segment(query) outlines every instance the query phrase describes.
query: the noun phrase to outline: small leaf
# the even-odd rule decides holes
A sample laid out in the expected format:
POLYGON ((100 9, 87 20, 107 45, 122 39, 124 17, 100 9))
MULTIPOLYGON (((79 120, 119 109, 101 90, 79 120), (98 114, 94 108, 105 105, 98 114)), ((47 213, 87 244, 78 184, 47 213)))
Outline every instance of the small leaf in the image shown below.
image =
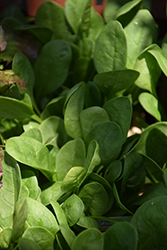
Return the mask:
POLYGON ((143 108, 150 114, 154 117, 157 119, 155 120, 161 121, 161 114, 158 107, 159 106, 159 102, 158 101, 152 94, 146 92, 139 94, 139 101, 143 108))

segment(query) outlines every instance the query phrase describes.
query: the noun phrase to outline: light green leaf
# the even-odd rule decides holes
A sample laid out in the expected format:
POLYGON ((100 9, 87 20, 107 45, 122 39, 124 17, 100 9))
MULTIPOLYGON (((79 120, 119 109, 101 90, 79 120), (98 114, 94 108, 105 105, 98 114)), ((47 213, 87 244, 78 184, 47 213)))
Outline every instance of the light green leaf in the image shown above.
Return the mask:
POLYGON ((3 178, 3 185, 0 191, 0 205, 1 203, 0 210, 0 227, 3 228, 8 228, 12 227, 13 221, 13 217, 15 206, 16 203, 18 199, 21 186, 21 178, 20 169, 16 161, 10 156, 5 152, 1 151, 2 157, 2 170, 4 171, 3 178))
POLYGON ((71 168, 77 166, 84 167, 85 155, 85 147, 84 142, 80 139, 76 139, 68 142, 61 148, 57 155, 56 160, 56 165, 57 177, 59 181, 62 181, 68 172, 71 168))
POLYGON ((104 21, 102 17, 97 13, 93 7, 91 9, 91 17, 90 22, 89 33, 88 37, 94 40, 95 41, 102 30, 104 26, 104 21))
POLYGON ((157 99, 152 94, 145 92, 144 92, 139 95, 139 101, 143 108, 150 114, 154 117, 157 119, 155 120, 161 121, 161 114, 158 107, 159 105, 159 103, 157 99))
POLYGON ((124 31, 121 25, 118 21, 110 21, 110 22, 106 24, 98 37, 95 42, 95 52, 94 61, 97 72, 100 73, 115 70, 121 69, 125 69, 127 55, 126 40, 125 36, 124 31))
POLYGON ((80 120, 79 116, 84 104, 84 94, 85 84, 86 83, 82 82, 76 87, 78 88, 74 87, 74 89, 71 89, 70 94, 69 92, 70 98, 68 95, 65 105, 64 121, 66 133, 71 137, 75 139, 77 138, 81 138, 82 137, 82 133, 81 129, 80 120))
POLYGON ((138 241, 138 237, 136 229, 130 223, 126 222, 118 222, 110 227, 104 234, 104 250, 109 250, 111 245, 113 249, 130 250, 137 250, 138 241))
POLYGON ((9 246, 11 238, 12 233, 12 229, 11 228, 7 228, 2 230, 1 229, 0 236, 0 248, 3 249, 7 249, 9 246))
POLYGON ((99 153, 101 160, 101 164, 105 164, 106 165, 117 158, 121 150, 122 146, 122 133, 120 128, 116 123, 112 122, 108 121, 110 122, 104 122, 97 125, 88 133, 85 139, 85 144, 88 146, 91 141, 94 140, 99 144, 99 153))
POLYGON ((72 250, 79 250, 77 249, 84 250, 84 249, 91 250, 103 250, 103 237, 101 233, 98 229, 93 228, 85 230, 78 235, 72 246, 72 250))
POLYGON ((54 250, 53 245, 54 247, 54 239, 55 239, 54 235, 45 228, 38 226, 34 226, 36 227, 31 227, 26 230, 21 239, 19 243, 19 250, 26 250, 30 249, 35 250, 54 250))
POLYGON ((25 131, 25 132, 21 134, 22 138, 24 136, 29 137, 35 139, 40 142, 42 143, 42 135, 39 129, 37 128, 32 128, 25 131))
POLYGON ((74 241, 76 237, 76 236, 73 230, 68 227, 70 226, 65 225, 61 224, 63 225, 60 225, 60 230, 64 238, 68 244, 70 248, 71 248, 74 241))
POLYGON ((83 214, 84 210, 84 205, 81 199, 75 194, 72 195, 67 199, 65 201, 62 205, 62 208, 64 212, 68 222, 69 226, 72 226, 77 223, 80 218, 83 214))
POLYGON ((132 20, 124 29, 127 41, 127 65, 126 63, 127 68, 129 68, 133 69, 137 58, 144 49, 150 45, 156 40, 157 34, 157 27, 154 19, 149 11, 145 9, 141 9, 143 10, 139 10, 135 17, 132 20))
POLYGON ((167 243, 166 241, 167 233, 165 229, 167 225, 167 212, 166 208, 167 204, 167 196, 165 195, 161 195, 163 196, 156 197, 146 202, 142 205, 141 205, 132 218, 131 222, 133 226, 134 227, 135 227, 138 233, 138 249, 142 250, 146 249, 150 250, 155 249, 158 247, 160 249, 166 249, 167 247, 167 243))

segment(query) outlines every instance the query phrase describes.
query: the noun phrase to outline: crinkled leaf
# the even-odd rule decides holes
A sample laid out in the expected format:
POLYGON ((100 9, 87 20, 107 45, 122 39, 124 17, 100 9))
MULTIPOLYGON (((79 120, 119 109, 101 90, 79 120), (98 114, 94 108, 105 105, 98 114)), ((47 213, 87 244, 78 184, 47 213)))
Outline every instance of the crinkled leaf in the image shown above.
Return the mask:
POLYGON ((18 83, 19 84, 21 88, 26 89, 26 84, 20 77, 16 76, 14 71, 12 70, 3 70, 5 71, 0 71, 0 82, 1 82, 5 85, 9 85, 14 83, 18 83))
POLYGON ((126 40, 125 36, 124 31, 121 25, 118 21, 112 21, 107 24, 106 24, 98 37, 95 42, 95 48, 94 61, 97 72, 100 73, 114 70, 125 69, 126 61, 127 57, 126 55, 127 51, 126 44, 126 40))

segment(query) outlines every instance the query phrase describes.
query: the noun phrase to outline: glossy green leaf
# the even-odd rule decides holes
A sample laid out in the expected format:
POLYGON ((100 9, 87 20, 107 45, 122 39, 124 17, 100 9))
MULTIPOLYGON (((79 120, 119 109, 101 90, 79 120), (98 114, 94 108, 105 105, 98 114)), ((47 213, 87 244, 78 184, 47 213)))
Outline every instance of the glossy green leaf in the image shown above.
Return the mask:
POLYGON ((139 141, 134 148, 134 152, 135 151, 150 158, 154 161, 161 167, 166 163, 166 156, 167 136, 167 131, 166 133, 167 123, 165 122, 160 122, 149 126, 148 128, 144 130, 144 131, 141 135, 141 137, 139 141))
POLYGON ((49 144, 53 145, 57 147, 62 147, 69 138, 66 133, 65 130, 64 126, 64 122, 62 118, 55 116, 51 116, 46 119, 40 124, 39 129, 41 132, 43 139, 43 143, 45 144, 49 144))
POLYGON ((102 17, 97 13, 93 7, 91 9, 91 17, 90 22, 89 33, 88 37, 94 40, 95 41, 102 30, 104 26, 104 21, 102 17))
POLYGON ((128 131, 129 131, 132 117, 132 106, 129 98, 127 97, 117 97, 115 98, 114 98, 105 103, 103 107, 107 112, 109 116, 111 121, 114 122, 120 126, 122 133, 123 144, 126 140, 128 131))
POLYGON ((81 199, 75 194, 72 195, 67 199, 66 200, 62 205, 62 208, 64 212, 68 222, 69 226, 72 226, 77 223, 81 216, 82 216, 84 209, 84 205, 81 199))
POLYGON ((118 21, 111 21, 105 25, 103 29, 98 37, 95 42, 95 52, 94 61, 97 72, 100 73, 115 70, 121 69, 125 69, 127 55, 126 42, 124 31, 121 25, 118 21))
POLYGON ((30 120, 33 115, 34 115, 34 111, 33 111, 31 106, 28 105, 23 102, 13 98, 2 96, 0 96, 0 108, 1 106, 0 112, 0 116, 3 117, 10 119, 17 119, 21 121, 30 120))
POLYGON ((94 82, 90 81, 88 81, 86 85, 85 92, 85 98, 84 102, 85 108, 88 108, 94 106, 101 106, 102 100, 102 96, 99 88, 94 82))
POLYGON ((60 230, 63 236, 70 248, 71 248, 74 241, 76 237, 76 236, 73 230, 70 229, 69 226, 65 225, 60 225, 60 230))
POLYGON ((36 82, 35 87, 37 94, 37 99, 41 98, 40 97, 53 92, 63 84, 68 74, 68 71, 69 65, 71 61, 71 50, 70 46, 66 41, 57 39, 49 42, 43 46, 41 52, 35 62, 34 67, 36 82))
POLYGON ((26 56, 23 53, 19 52, 17 53, 16 53, 13 59, 12 68, 15 74, 16 75, 22 79, 25 82, 26 88, 31 95, 33 90, 35 79, 33 69, 30 62, 26 56))
POLYGON ((161 195, 163 196, 156 197, 146 202, 141 206, 139 208, 134 215, 131 221, 132 224, 136 229, 138 233, 138 249, 144 250, 145 249, 151 250, 157 248, 162 249, 166 249, 167 245, 167 244, 166 240, 163 240, 167 237, 167 233, 165 229, 167 225, 167 212, 166 208, 167 204, 167 199, 166 195, 161 195))
POLYGON ((47 1, 43 3, 42 3, 38 9, 38 10, 35 17, 35 24, 44 27, 46 27, 52 31, 53 33, 52 37, 55 39, 64 39, 66 40, 71 33, 68 28, 68 26, 66 22, 64 10, 61 6, 52 1, 47 1))
POLYGON ((117 160, 112 162, 111 162, 107 168, 105 174, 105 179, 111 184, 119 177, 120 177, 122 170, 122 165, 121 161, 117 160))
POLYGON ((78 235, 72 246, 72 250, 79 250, 77 249, 84 250, 84 249, 91 250, 103 250, 103 237, 101 233, 98 229, 93 228, 85 230, 78 235))
POLYGON ((82 167, 76 167, 78 166, 71 168, 68 172, 64 178, 62 182, 61 188, 64 192, 68 192, 69 190, 69 192, 74 191, 74 193, 76 189, 80 187, 79 186, 83 179, 86 173, 86 169, 82 167))
POLYGON ((101 91, 107 95, 110 98, 114 97, 121 92, 122 92, 129 88, 136 80, 139 76, 139 72, 138 72, 134 70, 127 69, 123 69, 121 70, 115 70, 98 74, 96 74, 93 80, 97 84, 101 91))
POLYGON ((68 172, 72 167, 79 166, 84 167, 85 155, 85 146, 82 140, 80 139, 76 139, 66 143, 60 150, 56 158, 56 166, 57 176, 58 180, 62 181, 68 172))
POLYGON ((57 220, 59 225, 68 225, 68 223, 65 215, 63 210, 58 202, 54 200, 52 200, 51 203, 52 206, 56 215, 57 220))
POLYGON ((106 111, 102 108, 97 106, 94 106, 83 110, 80 114, 80 121, 82 130, 83 138, 85 138, 90 131, 97 125, 103 122, 105 122, 110 121, 109 116, 106 111))
POLYGON ((100 183, 96 182, 91 182, 85 185, 84 186, 79 193, 79 197, 81 198, 84 203, 85 207, 85 211, 89 216, 89 214, 94 215, 103 215, 106 211, 106 210, 108 203, 108 195, 105 189, 100 183))
POLYGON ((100 226, 97 220, 91 217, 85 216, 83 217, 81 217, 78 222, 77 225, 81 227, 86 229, 87 228, 99 228, 100 226))
POLYGON ((30 249, 35 250, 35 249, 40 250, 44 250, 46 249, 51 250, 55 249, 53 247, 54 239, 55 239, 54 235, 45 228, 38 226, 34 226, 36 227, 31 227, 26 230, 21 239, 19 243, 19 250, 26 250, 30 249))
POLYGON ((78 0, 67 0, 65 4, 65 15, 67 20, 75 34, 79 33, 78 32, 79 27, 82 21, 82 16, 86 5, 86 1, 82 1, 82 2, 78 0))
POLYGON ((108 229, 107 230, 104 234, 104 250, 108 250, 112 246, 113 249, 117 250, 121 249, 122 250, 137 250, 138 241, 138 237, 136 229, 129 223, 127 222, 119 222, 115 224, 108 229))
POLYGON ((109 164, 109 163, 117 158, 121 150, 122 146, 122 133, 120 128, 116 123, 112 122, 108 121, 110 122, 104 122, 97 125, 88 133, 85 139, 85 142, 87 146, 92 140, 96 140, 99 145, 99 153, 101 160, 101 164, 109 164))
POLYGON ((55 160, 54 158, 49 151, 43 144, 36 140, 32 138, 26 137, 13 137, 8 140, 6 145, 6 149, 9 154, 18 161, 29 166, 30 166, 43 172, 45 171, 45 174, 51 179, 51 175, 55 174, 55 160))
POLYGON ((156 97, 155 98, 152 94, 145 92, 144 92, 139 95, 139 101, 143 108, 150 114, 154 117, 157 119, 155 120, 161 121, 161 114, 158 107, 159 105, 159 103, 156 97))
POLYGON ((59 228, 55 217, 51 211, 46 207, 39 202, 34 200, 31 198, 27 197, 26 199, 19 200, 18 205, 19 206, 26 200, 28 207, 28 214, 25 225, 26 228, 40 226, 46 229, 52 234, 54 235, 58 232, 59 228))
POLYGON ((126 63, 127 68, 129 68, 133 69, 137 58, 144 49, 150 45, 156 40, 157 34, 157 27, 154 19, 148 10, 144 9, 143 9, 138 11, 138 12, 132 20, 124 29, 127 41, 127 65, 126 63))
POLYGON ((4 171, 3 178, 3 186, 1 187, 0 194, 0 205, 1 203, 0 210, 0 227, 3 229, 12 227, 13 221, 13 215, 15 207, 15 203, 16 203, 18 199, 21 186, 21 178, 20 169, 16 161, 10 156, 5 152, 1 151, 2 157, 2 170, 4 171))
POLYGON ((71 91, 71 95, 68 99, 65 110, 64 117, 64 121, 66 133, 71 137, 75 139, 77 138, 81 138, 82 137, 82 133, 81 128, 79 116, 81 111, 82 111, 84 103, 84 94, 85 84, 86 83, 82 82, 74 89, 74 93, 72 89, 71 91))
POLYGON ((24 137, 29 137, 35 139, 40 142, 42 143, 42 135, 39 129, 37 128, 32 128, 25 131, 25 132, 21 134, 22 137, 26 136, 24 137))

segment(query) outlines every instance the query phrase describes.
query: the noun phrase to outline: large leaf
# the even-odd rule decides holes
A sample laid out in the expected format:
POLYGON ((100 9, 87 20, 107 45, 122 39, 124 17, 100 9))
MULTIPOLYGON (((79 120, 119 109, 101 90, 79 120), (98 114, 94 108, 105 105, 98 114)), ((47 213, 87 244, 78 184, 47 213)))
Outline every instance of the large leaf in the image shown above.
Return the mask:
POLYGON ((113 249, 117 250, 121 249, 122 250, 137 250, 137 243, 138 245, 137 239, 138 241, 137 235, 138 237, 136 229, 129 223, 127 222, 118 222, 110 227, 104 234, 104 250, 109 250, 111 245, 113 248, 113 249))
POLYGON ((77 249, 84 250, 84 249, 91 250, 103 250, 103 237, 101 233, 98 229, 92 228, 90 229, 85 230, 78 235, 74 242, 72 246, 72 250, 79 250, 77 249))
POLYGON ((18 199, 21 185, 21 178, 20 169, 17 163, 12 157, 7 154, 7 152, 2 152, 2 170, 4 171, 3 178, 3 185, 0 190, 0 205, 1 203, 0 210, 0 228, 2 229, 12 227, 13 221, 13 216, 15 208, 15 205, 18 199))
POLYGON ((70 46, 66 41, 62 40, 53 40, 44 45, 42 49, 40 54, 35 62, 34 66, 36 81, 36 85, 35 85, 37 97, 38 98, 45 95, 53 92, 54 91, 63 84, 68 74, 68 70, 71 59, 71 50, 70 46))
POLYGON ((23 121, 30 120, 33 115, 34 115, 34 111, 33 111, 31 106, 28 105, 23 102, 13 98, 8 97, 0 96, 0 116, 3 117, 10 119, 17 119, 21 121, 23 121))
POLYGON ((132 218, 131 222, 134 227, 135 227, 138 233, 138 249, 142 250, 146 249, 151 250, 156 249, 163 250, 167 248, 167 241, 166 243, 167 232, 165 229, 167 225, 167 212, 166 208, 167 204, 167 196, 165 195, 161 195, 163 196, 156 197, 146 202, 141 206, 139 208, 136 212, 132 218))
POLYGON ((82 134, 80 122, 80 116, 79 118, 80 113, 83 108, 84 102, 84 96, 85 84, 84 82, 80 82, 76 87, 76 85, 71 89, 69 95, 68 93, 67 99, 65 103, 65 108, 64 119, 65 129, 67 134, 71 137, 75 139, 77 138, 81 138, 82 136, 82 134))
POLYGON ((122 132, 120 127, 114 122, 108 121, 109 122, 104 122, 97 125, 88 133, 85 139, 85 142, 88 147, 89 143, 93 140, 96 140, 99 145, 99 154, 101 159, 101 163, 106 165, 117 158, 121 150, 122 146, 122 132))
POLYGON ((96 83, 102 92, 110 98, 114 97, 120 92, 122 92, 129 88, 136 80, 138 78, 139 74, 139 72, 132 70, 128 69, 125 69, 121 70, 117 70, 96 74, 94 78, 94 82, 96 83))
POLYGON ((51 175, 56 173, 55 170, 55 160, 54 158, 49 151, 43 144, 36 140, 32 138, 26 137, 12 137, 7 141, 6 148, 7 152, 14 158, 18 161, 32 167, 40 170, 44 173, 49 177, 51 175))
POLYGON ((27 229, 19 242, 19 250, 26 250, 30 249, 35 250, 45 250, 45 249, 49 250, 53 250, 54 240, 55 239, 54 235, 45 228, 38 226, 34 226, 36 227, 31 227, 27 229))
POLYGON ((123 144, 126 140, 128 131, 129 131, 132 117, 132 106, 130 101, 128 97, 115 97, 117 98, 113 98, 104 104, 103 108, 106 110, 109 116, 111 121, 116 123, 120 126, 122 133, 123 144))
POLYGON ((127 55, 126 40, 125 35, 123 29, 121 25, 118 21, 112 21, 107 24, 106 24, 98 37, 95 42, 95 50, 94 61, 97 72, 100 73, 115 70, 121 69, 125 69, 127 55))
POLYGON ((127 42, 127 65, 126 63, 127 68, 129 68, 133 69, 137 58, 143 50, 154 42, 156 38, 157 34, 157 27, 155 22, 152 16, 148 10, 144 9, 143 9, 138 11, 138 12, 129 24, 124 28, 126 36, 127 42))
POLYGON ((69 170, 73 167, 78 166, 84 167, 85 155, 85 146, 82 140, 80 139, 76 139, 66 143, 60 150, 58 153, 56 160, 56 166, 57 176, 58 180, 62 181, 66 175, 69 170))

